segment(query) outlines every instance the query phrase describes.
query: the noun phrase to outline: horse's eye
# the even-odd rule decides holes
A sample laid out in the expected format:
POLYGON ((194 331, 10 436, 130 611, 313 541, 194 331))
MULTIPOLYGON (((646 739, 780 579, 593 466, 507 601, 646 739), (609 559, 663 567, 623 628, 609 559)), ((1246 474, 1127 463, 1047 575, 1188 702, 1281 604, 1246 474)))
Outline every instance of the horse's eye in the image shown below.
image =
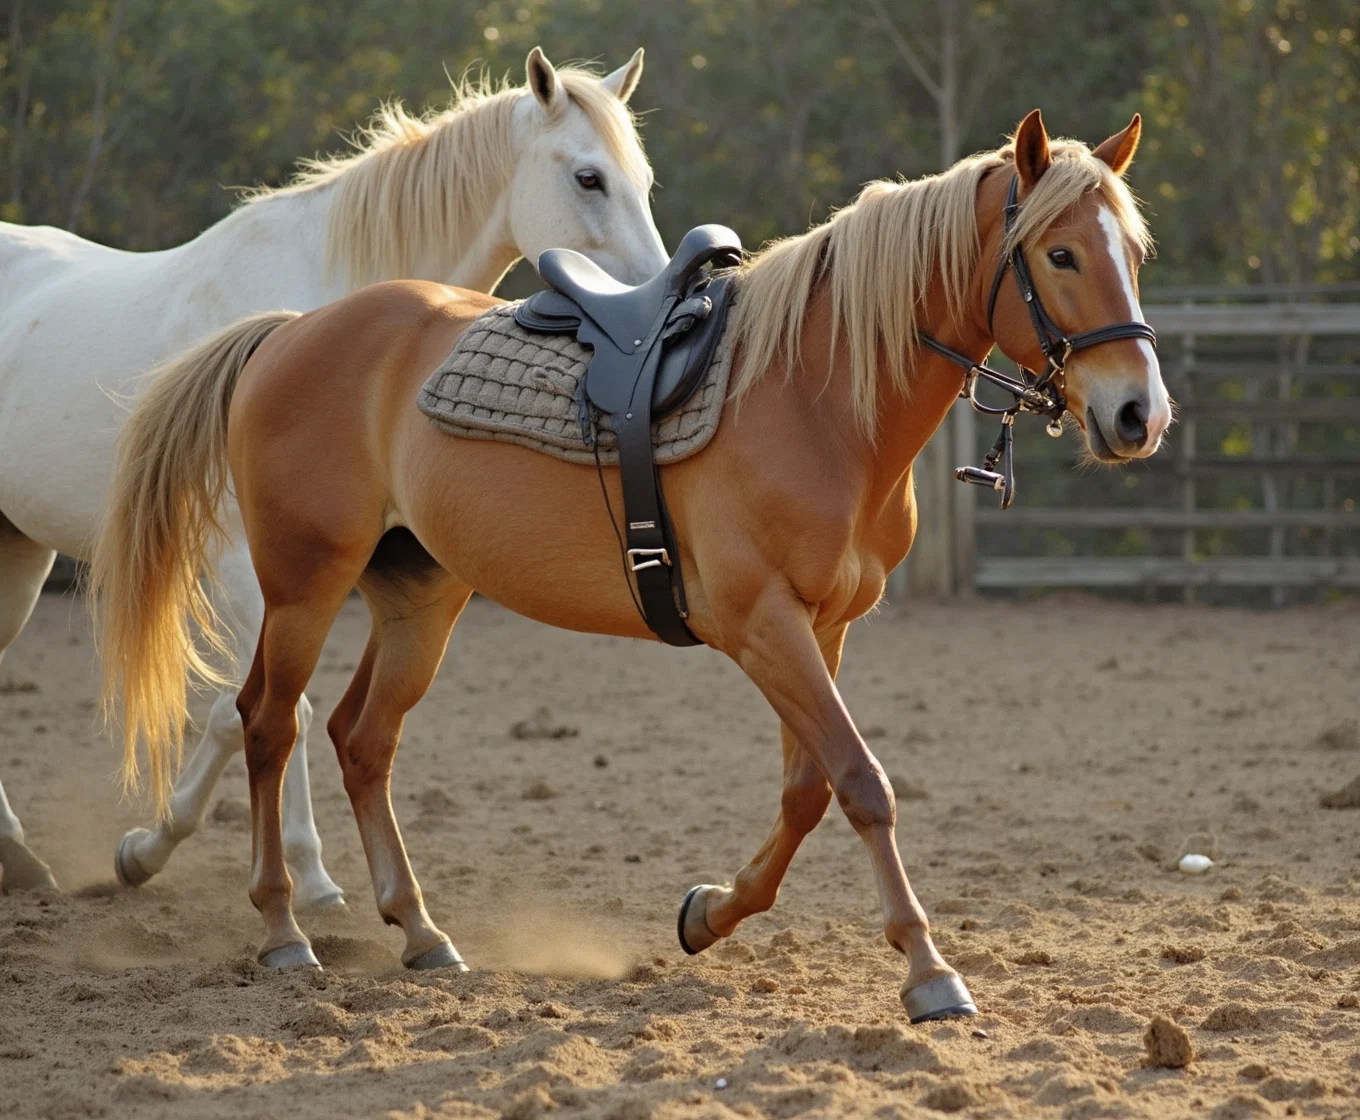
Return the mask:
POLYGON ((1052 250, 1048 253, 1048 257, 1054 266, 1063 269, 1076 269, 1076 264, 1075 257, 1069 249, 1063 248, 1057 248, 1052 250))
POLYGON ((602 177, 595 171, 590 168, 576 173, 575 177, 577 182, 585 191, 604 191, 604 185, 602 177))

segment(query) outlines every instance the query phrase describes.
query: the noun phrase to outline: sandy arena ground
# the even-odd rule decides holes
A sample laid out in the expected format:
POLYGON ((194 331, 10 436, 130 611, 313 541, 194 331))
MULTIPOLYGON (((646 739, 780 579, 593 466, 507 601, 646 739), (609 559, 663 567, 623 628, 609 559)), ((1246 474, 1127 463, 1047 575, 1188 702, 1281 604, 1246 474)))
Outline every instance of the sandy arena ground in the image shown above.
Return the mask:
MULTIPOLYGON (((266 973, 253 962, 257 920, 246 896, 248 803, 241 759, 230 766, 202 830, 146 888, 118 889, 110 872, 114 842, 141 814, 113 793, 114 748, 94 731, 92 657, 83 610, 69 599, 48 597, 0 670, 0 773, 36 847, 71 894, 0 897, 0 1117, 609 1117, 1177 1117, 1360 1117, 1360 811, 1320 808, 1320 799, 1360 777, 1360 612, 1353 605, 1278 613, 1122 606, 1076 598, 1040 606, 892 607, 852 631, 841 687, 862 731, 900 788, 898 840, 946 956, 966 976, 983 1014, 975 1020, 909 1027, 897 998, 904 965, 882 941, 867 858, 835 808, 798 856, 777 907, 698 959, 684 958, 674 939, 675 909, 689 885, 729 879, 764 838, 779 801, 779 751, 774 720, 752 686, 721 656, 552 632, 477 601, 462 620, 435 688, 408 721, 393 796, 431 912, 475 969, 466 976, 403 973, 399 937, 376 918, 357 834, 324 733, 314 737, 310 761, 327 866, 349 895, 349 911, 302 916, 327 971, 266 973), (1154 1014, 1184 1026, 1197 1054, 1184 1070, 1147 1066, 1143 1033, 1154 1014), (999 634, 1011 642, 988 687, 963 685, 956 667, 985 656, 999 634), (1209 848, 1220 864, 1203 877, 1176 873, 1176 856, 1209 848)), ((367 623, 355 602, 338 623, 310 691, 323 717, 345 686, 367 623)))

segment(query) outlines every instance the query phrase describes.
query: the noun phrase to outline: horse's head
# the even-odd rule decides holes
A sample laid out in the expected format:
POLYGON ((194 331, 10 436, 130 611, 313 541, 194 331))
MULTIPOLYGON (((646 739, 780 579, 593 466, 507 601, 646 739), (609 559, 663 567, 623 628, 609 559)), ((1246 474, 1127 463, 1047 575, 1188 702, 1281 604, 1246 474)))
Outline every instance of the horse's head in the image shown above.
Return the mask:
POLYGON ((538 47, 526 59, 529 94, 522 98, 516 110, 516 161, 510 196, 510 233, 523 256, 533 263, 548 248, 567 247, 584 253, 621 282, 636 284, 654 276, 669 260, 652 217, 649 198, 653 177, 627 104, 643 71, 643 52, 640 48, 626 65, 601 79, 574 68, 555 69, 538 47))
MULTIPOLYGON (((1143 337, 1079 337, 1103 328, 1144 322, 1138 300, 1138 270, 1144 259, 1145 235, 1135 205, 1121 178, 1137 149, 1141 128, 1140 118, 1090 152, 1084 146, 1059 141, 1052 147, 1037 109, 1024 119, 1014 139, 1014 155, 1020 207, 1010 239, 1020 244, 1037 300, 1026 301, 1015 278, 1000 277, 991 329, 999 347, 1016 362, 1041 374, 1051 367, 1040 340, 1046 317, 1059 335, 1077 343, 1062 363, 1059 385, 1094 457, 1110 464, 1155 453, 1173 416, 1154 347, 1143 337), (1072 185, 1084 181, 1089 184, 1072 203, 1072 185)), ((1010 176, 996 175, 984 205, 997 216, 986 238, 999 260, 1007 236, 1000 213, 1003 207, 989 196, 1006 191, 1010 176)))

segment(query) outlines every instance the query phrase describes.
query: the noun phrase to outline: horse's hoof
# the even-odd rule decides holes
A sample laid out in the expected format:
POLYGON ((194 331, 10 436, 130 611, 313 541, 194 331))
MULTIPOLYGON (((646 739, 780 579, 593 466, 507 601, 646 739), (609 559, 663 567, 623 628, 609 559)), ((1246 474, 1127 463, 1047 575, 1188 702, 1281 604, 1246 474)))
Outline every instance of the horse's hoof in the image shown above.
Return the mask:
POLYGON ((60 889, 48 865, 21 844, 6 843, 0 849, 0 863, 3 867, 3 874, 0 878, 0 893, 44 889, 56 891, 60 889))
POLYGON ((348 908, 342 889, 336 888, 335 890, 322 895, 315 899, 294 900, 295 908, 312 911, 329 910, 344 910, 348 908))
POLYGON ((445 941, 420 954, 404 964, 410 970, 428 970, 446 968, 451 968, 463 973, 470 970, 450 942, 445 941))
POLYGON ((258 960, 262 966, 272 969, 282 969, 298 967, 308 967, 320 970, 321 965, 308 942, 296 942, 260 954, 258 960))
POLYGON ((930 1021, 958 1017, 976 1016, 979 1012, 968 990, 959 976, 952 974, 936 977, 909 989, 904 986, 900 994, 904 1006, 913 1024, 930 1021))
POLYGON ((691 889, 686 895, 679 912, 677 923, 677 930, 680 946, 687 955, 696 955, 720 940, 719 936, 711 930, 706 920, 706 892, 717 888, 709 884, 701 884, 691 889))
POLYGON ((138 863, 133 850, 135 844, 140 838, 151 835, 147 829, 135 828, 126 833, 119 843, 115 855, 115 870, 118 881, 125 887, 139 887, 149 880, 153 873, 147 871, 138 863))

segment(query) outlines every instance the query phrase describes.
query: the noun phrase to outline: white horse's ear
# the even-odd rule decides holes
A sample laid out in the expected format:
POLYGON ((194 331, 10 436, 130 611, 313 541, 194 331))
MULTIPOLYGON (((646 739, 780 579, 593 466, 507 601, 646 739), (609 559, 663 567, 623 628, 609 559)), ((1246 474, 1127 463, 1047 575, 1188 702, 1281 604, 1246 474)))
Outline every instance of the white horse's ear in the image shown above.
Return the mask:
POLYGON ((554 68, 539 46, 535 46, 526 59, 526 72, 528 85, 538 100, 549 113, 555 113, 560 103, 561 95, 561 87, 554 68))
POLYGON ((602 85, 611 92, 622 102, 627 103, 639 83, 644 65, 644 49, 639 47, 628 63, 601 79, 602 85))

